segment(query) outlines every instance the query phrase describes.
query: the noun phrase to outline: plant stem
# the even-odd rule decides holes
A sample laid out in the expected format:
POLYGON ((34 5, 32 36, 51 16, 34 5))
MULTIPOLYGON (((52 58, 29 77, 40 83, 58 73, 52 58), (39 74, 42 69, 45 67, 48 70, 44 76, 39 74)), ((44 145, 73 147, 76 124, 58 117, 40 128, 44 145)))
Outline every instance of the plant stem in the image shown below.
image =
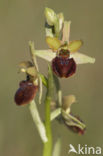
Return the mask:
POLYGON ((51 156, 52 154, 52 135, 51 128, 50 113, 51 113, 50 110, 50 106, 52 98, 52 95, 53 91, 52 93, 53 89, 53 77, 51 68, 49 66, 48 75, 48 81, 47 92, 45 102, 45 123, 46 133, 48 140, 44 145, 43 156, 51 156))
POLYGON ((52 150, 52 136, 51 127, 50 114, 50 108, 51 98, 50 97, 46 97, 45 106, 46 106, 45 115, 45 119, 46 117, 45 121, 45 125, 46 133, 48 140, 44 145, 43 156, 51 156, 52 150))

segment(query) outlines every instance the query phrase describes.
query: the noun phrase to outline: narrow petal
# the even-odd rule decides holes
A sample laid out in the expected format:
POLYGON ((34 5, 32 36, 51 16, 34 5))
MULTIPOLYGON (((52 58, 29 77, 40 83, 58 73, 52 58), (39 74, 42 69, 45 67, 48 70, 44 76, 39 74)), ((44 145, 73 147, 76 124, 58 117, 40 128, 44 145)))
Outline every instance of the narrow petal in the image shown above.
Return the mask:
POLYGON ((71 53, 74 52, 78 51, 83 44, 83 41, 81 40, 73 40, 75 41, 70 41, 69 45, 68 46, 69 49, 71 53))
POLYGON ((62 42, 65 43, 63 42, 68 42, 69 44, 70 33, 70 29, 71 21, 66 21, 64 22, 63 33, 62 42))
POLYGON ((78 52, 74 53, 71 54, 71 59, 73 57, 77 64, 82 64, 91 63, 95 63, 95 58, 82 54, 78 52))

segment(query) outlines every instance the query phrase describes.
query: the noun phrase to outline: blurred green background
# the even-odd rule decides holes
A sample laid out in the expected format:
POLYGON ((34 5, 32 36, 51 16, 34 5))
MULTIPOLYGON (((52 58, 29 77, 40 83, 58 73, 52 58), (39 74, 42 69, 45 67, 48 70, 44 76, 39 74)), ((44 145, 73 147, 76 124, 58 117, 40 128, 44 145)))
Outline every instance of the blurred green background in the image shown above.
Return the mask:
MULTIPOLYGON (((24 74, 17 74, 18 68, 18 63, 21 61, 30 59, 29 53, 28 42, 30 40, 34 40, 37 49, 44 49, 48 47, 45 42, 44 21, 44 9, 46 6, 54 9, 57 13, 62 11, 65 15, 65 19, 72 21, 71 30, 71 40, 80 39, 84 40, 84 46, 79 50, 83 53, 96 58, 96 62, 93 66, 92 64, 79 65, 77 70, 77 74, 73 77, 69 79, 62 79, 61 82, 64 95, 72 94, 76 95, 77 103, 72 106, 72 110, 75 114, 80 115, 85 122, 87 126, 87 130, 85 136, 79 136, 69 131, 64 125, 60 125, 56 122, 53 122, 52 126, 54 141, 56 140, 58 136, 61 136, 62 140, 61 156, 67 156, 68 151, 70 143, 77 147, 78 144, 92 146, 98 146, 103 147, 103 104, 102 100, 103 96, 103 41, 103 0, 96 1, 92 0, 57 0, 59 1, 53 0, 49 1, 39 0, 0 0, 0 71, 1 73, 0 78, 1 82, 0 89, 0 156, 42 156, 42 144, 40 138, 31 118, 28 107, 17 107, 14 101, 14 95, 17 88, 20 80, 24 79, 24 74)), ((41 72, 47 73, 47 62, 40 59, 38 59, 41 72)), ((43 115, 44 104, 38 107, 42 115, 43 115)))

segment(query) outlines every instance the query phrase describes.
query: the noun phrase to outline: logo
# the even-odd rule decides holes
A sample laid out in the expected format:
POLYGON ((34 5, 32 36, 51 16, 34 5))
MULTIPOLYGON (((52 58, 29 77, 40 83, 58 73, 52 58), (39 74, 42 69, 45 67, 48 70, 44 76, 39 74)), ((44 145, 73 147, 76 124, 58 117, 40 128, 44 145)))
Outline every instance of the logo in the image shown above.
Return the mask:
POLYGON ((98 146, 96 147, 91 147, 93 146, 90 147, 86 145, 82 146, 79 144, 78 145, 76 149, 71 143, 69 146, 69 149, 68 154, 73 153, 83 155, 88 154, 89 155, 93 154, 98 155, 102 154, 102 148, 98 146))

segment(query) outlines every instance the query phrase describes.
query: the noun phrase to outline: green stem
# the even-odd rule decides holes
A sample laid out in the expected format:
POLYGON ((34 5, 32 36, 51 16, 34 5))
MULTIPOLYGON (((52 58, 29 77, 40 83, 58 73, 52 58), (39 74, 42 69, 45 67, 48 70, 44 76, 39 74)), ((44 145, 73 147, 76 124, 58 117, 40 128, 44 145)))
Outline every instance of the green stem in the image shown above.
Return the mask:
POLYGON ((45 125, 46 133, 48 140, 44 145, 43 156, 51 156, 52 154, 52 137, 51 124, 50 115, 51 111, 50 110, 50 106, 52 98, 53 88, 53 77, 51 68, 49 66, 48 76, 48 80, 47 93, 45 101, 45 125))
POLYGON ((45 119, 46 117, 45 121, 45 125, 46 133, 48 140, 44 145, 44 147, 43 156, 51 156, 52 150, 52 135, 51 128, 50 115, 50 108, 51 98, 50 97, 46 97, 46 98, 45 104, 46 108, 45 112, 46 110, 45 115, 45 119))

